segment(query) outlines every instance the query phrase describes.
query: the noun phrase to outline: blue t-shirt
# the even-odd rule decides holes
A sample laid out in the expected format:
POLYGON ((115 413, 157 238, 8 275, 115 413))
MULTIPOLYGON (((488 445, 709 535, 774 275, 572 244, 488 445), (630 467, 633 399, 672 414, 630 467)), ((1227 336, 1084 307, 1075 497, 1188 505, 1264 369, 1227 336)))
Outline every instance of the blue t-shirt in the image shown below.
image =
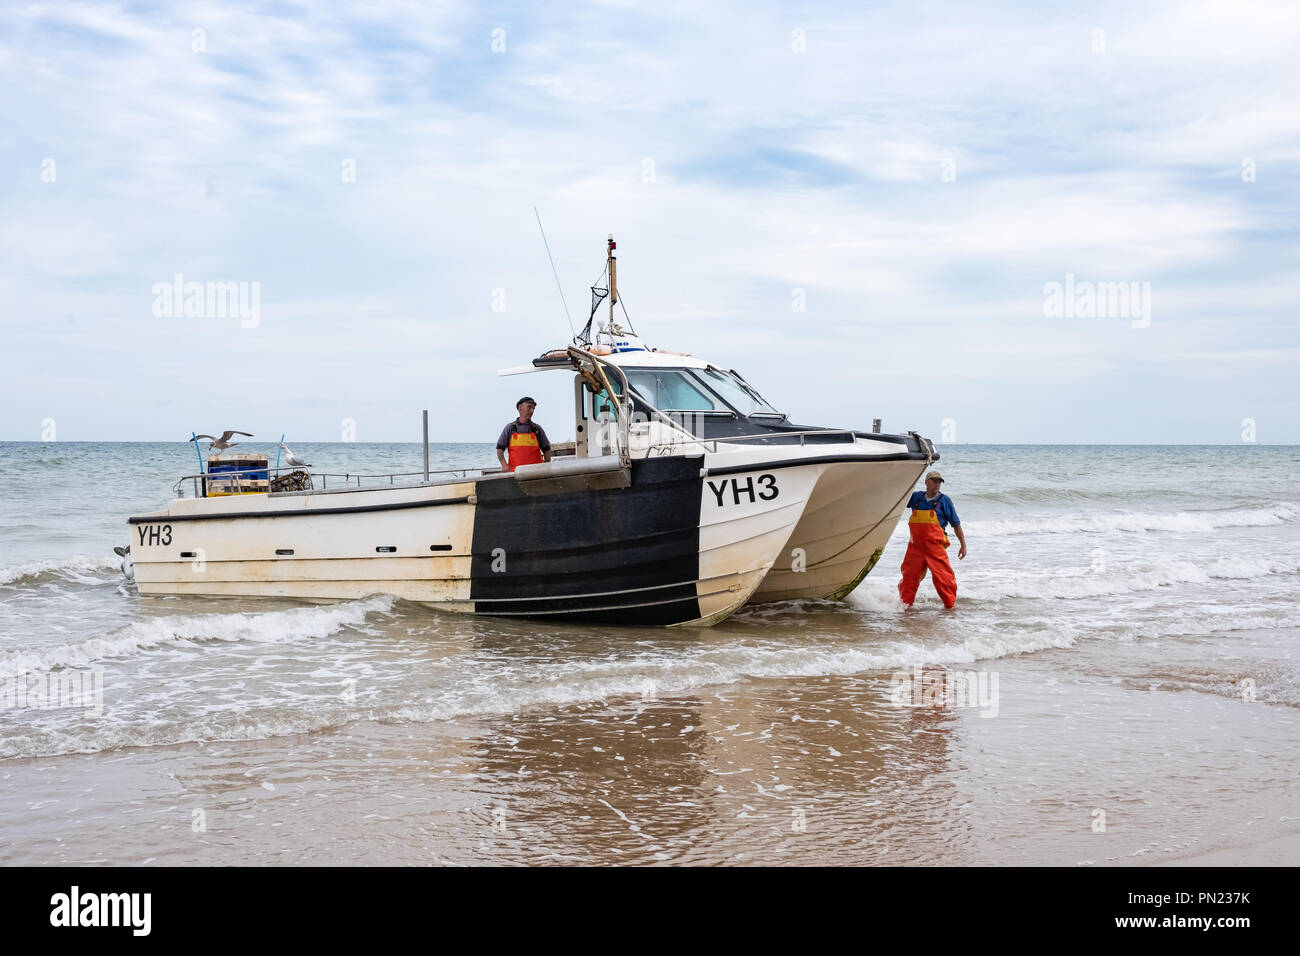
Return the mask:
POLYGON ((909 500, 908 509, 934 510, 941 528, 945 529, 950 525, 957 526, 961 523, 951 499, 946 494, 940 493, 939 497, 933 502, 928 501, 924 491, 915 491, 909 500))

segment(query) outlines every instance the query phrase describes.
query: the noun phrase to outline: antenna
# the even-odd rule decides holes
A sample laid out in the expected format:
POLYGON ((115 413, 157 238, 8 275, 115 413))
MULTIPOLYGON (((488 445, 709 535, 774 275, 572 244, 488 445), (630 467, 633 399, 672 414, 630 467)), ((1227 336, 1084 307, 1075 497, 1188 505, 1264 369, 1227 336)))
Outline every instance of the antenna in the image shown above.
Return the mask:
POLYGON ((615 256, 616 244, 612 233, 608 233, 607 256, 609 283, 609 327, 612 334, 614 323, 614 305, 618 300, 616 270, 617 265, 615 256))
POLYGON ((539 227, 557 286, 571 331, 576 339, 576 334, 559 279, 544 231, 537 208, 538 207, 534 206, 534 212, 538 222, 539 227))

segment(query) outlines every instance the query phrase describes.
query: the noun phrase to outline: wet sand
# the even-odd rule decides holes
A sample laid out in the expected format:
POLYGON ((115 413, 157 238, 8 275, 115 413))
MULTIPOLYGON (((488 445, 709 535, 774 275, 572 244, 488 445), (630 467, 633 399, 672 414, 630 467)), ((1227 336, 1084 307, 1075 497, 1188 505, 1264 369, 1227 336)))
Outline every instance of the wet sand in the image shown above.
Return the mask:
POLYGON ((631 864, 1144 865, 1160 864, 1293 865, 1300 861, 1300 781, 1277 774, 1276 761, 1293 758, 1300 709, 1195 690, 1172 691, 1116 676, 1072 676, 1069 652, 1048 651, 971 665, 997 679, 997 708, 895 705, 890 674, 754 680, 665 699, 622 698, 439 723, 360 722, 338 730, 252 741, 213 742, 6 761, 0 766, 0 862, 7 864, 402 864, 631 864))

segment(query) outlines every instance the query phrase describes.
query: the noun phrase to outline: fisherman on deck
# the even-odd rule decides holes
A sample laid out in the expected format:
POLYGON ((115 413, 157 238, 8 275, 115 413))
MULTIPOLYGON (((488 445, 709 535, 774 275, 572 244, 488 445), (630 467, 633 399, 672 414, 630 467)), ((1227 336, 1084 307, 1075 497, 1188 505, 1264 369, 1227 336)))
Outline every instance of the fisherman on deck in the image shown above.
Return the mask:
POLYGON ((914 492, 907 506, 913 510, 909 521, 910 541, 902 566, 902 579, 897 587, 901 600, 910 607, 913 603, 919 584, 927 569, 931 572, 936 589, 945 606, 950 609, 955 606, 957 584, 945 549, 951 544, 943 528, 951 525, 961 544, 958 557, 963 560, 967 553, 966 542, 959 518, 951 499, 939 490, 944 480, 939 470, 931 470, 926 477, 926 490, 914 492))
POLYGON ((543 429, 531 420, 537 404, 533 398, 526 396, 517 401, 518 418, 507 425, 501 434, 496 445, 498 458, 503 471, 513 472, 520 465, 551 461, 551 446, 543 429))

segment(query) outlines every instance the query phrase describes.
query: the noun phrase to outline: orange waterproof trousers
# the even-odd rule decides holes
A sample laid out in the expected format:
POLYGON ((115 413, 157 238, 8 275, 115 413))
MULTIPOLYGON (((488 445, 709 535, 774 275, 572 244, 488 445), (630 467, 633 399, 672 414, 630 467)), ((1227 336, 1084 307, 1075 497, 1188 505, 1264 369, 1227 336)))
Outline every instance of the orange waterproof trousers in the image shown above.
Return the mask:
POLYGON ((955 606, 957 588, 955 576, 946 553, 949 540, 939 523, 934 510, 913 509, 909 522, 910 540, 901 568, 902 578, 897 588, 901 600, 909 606, 913 604, 919 584, 927 569, 931 572, 935 587, 945 606, 951 608, 955 606))
POLYGON ((530 432, 522 433, 515 432, 511 434, 507 459, 509 472, 514 472, 519 465, 542 463, 544 458, 536 435, 530 432))

